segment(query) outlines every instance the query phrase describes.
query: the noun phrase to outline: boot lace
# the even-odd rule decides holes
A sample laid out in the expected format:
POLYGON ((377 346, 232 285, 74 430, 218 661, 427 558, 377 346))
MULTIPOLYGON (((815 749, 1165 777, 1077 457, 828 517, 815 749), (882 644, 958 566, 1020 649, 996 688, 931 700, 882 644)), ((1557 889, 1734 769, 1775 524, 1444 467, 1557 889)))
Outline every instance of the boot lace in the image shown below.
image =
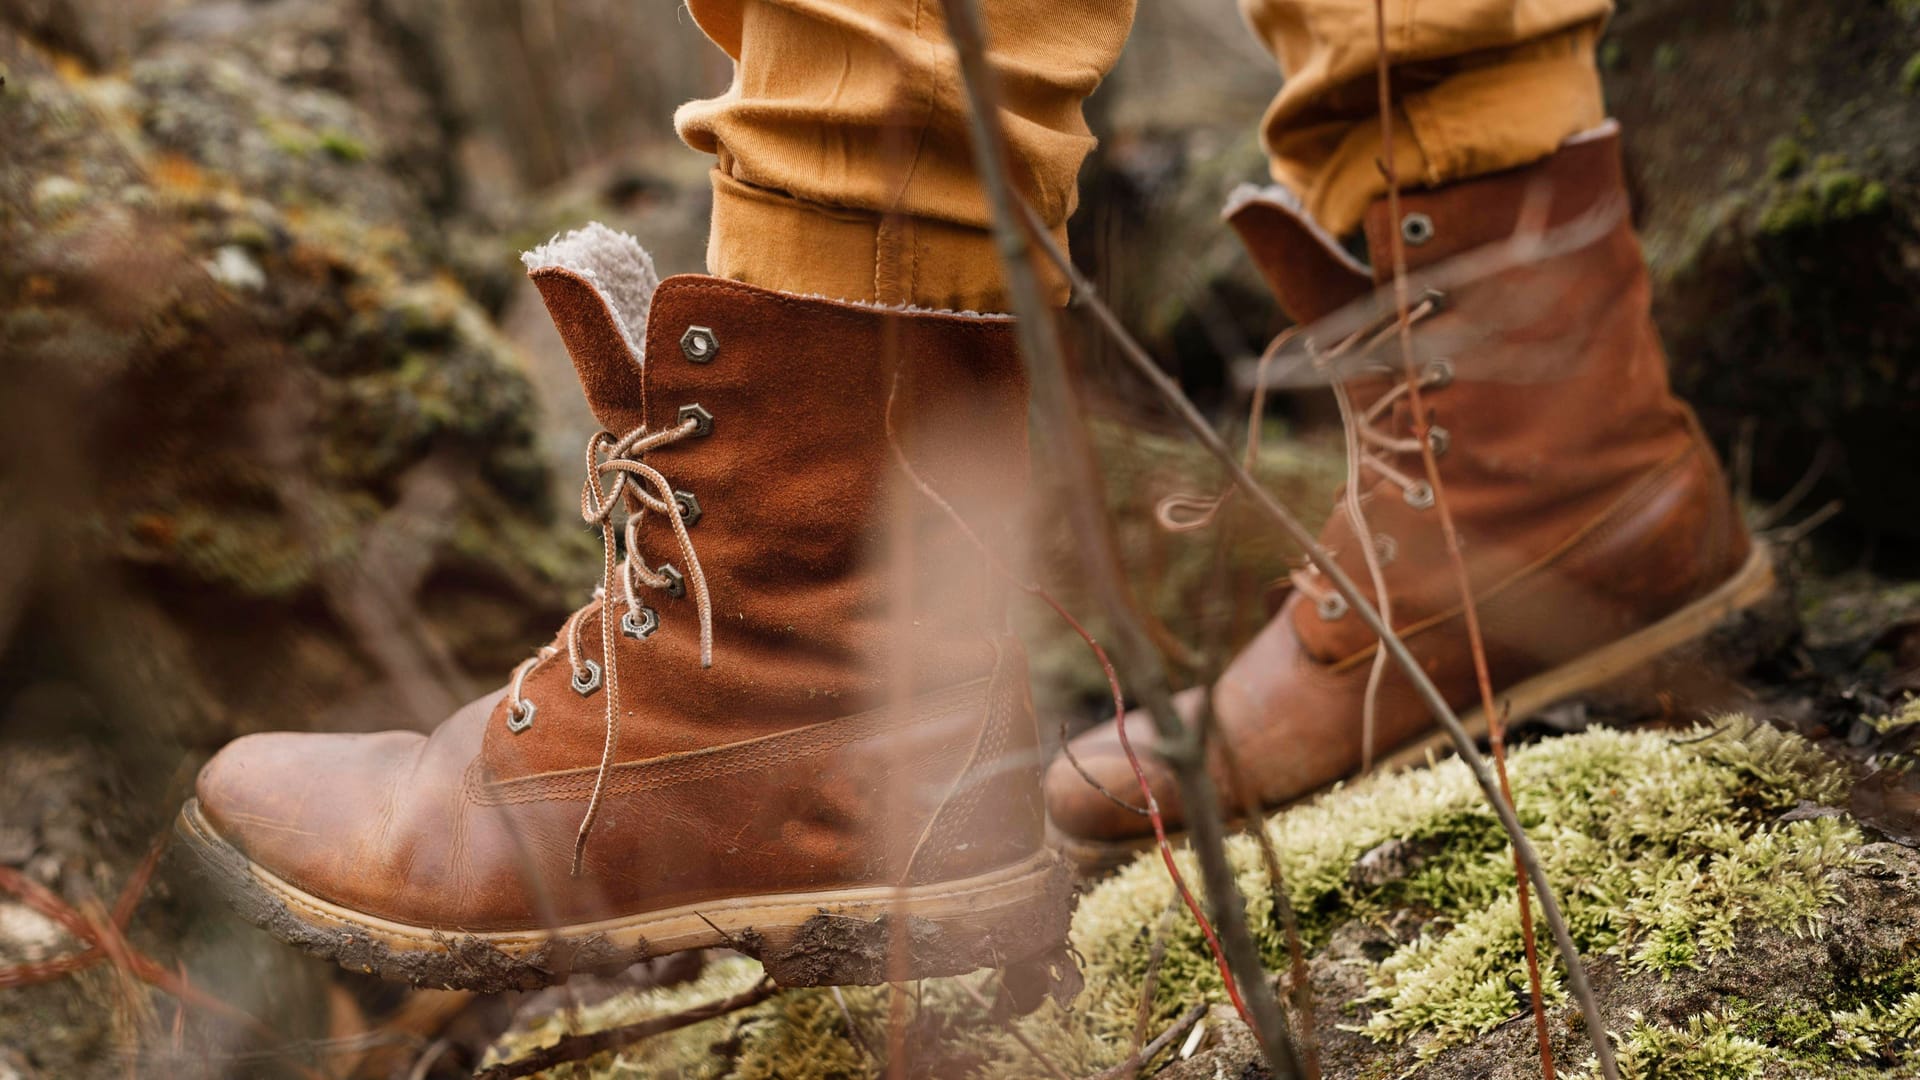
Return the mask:
MULTIPOLYGON (((690 536, 688 519, 696 516, 698 506, 687 493, 676 491, 663 473, 642 459, 647 452, 707 432, 712 419, 695 405, 682 410, 678 425, 650 433, 644 424, 618 439, 604 429, 587 442, 581 502, 582 519, 598 528, 603 538, 603 576, 590 602, 570 615, 564 627, 565 652, 574 690, 586 697, 604 687, 605 731, 602 754, 589 802, 577 834, 571 873, 578 877, 587 841, 599 813, 605 781, 617 746, 621 713, 616 633, 644 641, 659 626, 659 615, 639 599, 640 588, 658 589, 674 597, 691 595, 697 614, 702 668, 712 664, 712 608, 705 575, 690 536), (650 569, 640 553, 639 530, 649 511, 664 514, 672 529, 684 571, 669 562, 650 569), (591 613, 599 616, 601 644, 599 660, 583 657, 582 626, 591 613), (629 507, 624 524, 625 557, 621 558, 613 516, 624 504, 629 507)), ((510 684, 507 726, 516 734, 531 728, 537 705, 522 693, 528 674, 564 650, 548 644, 517 666, 510 684)))
MULTIPOLYGON (((1358 481, 1369 472, 1398 489, 1407 505, 1421 511, 1433 507, 1436 497, 1431 483, 1395 467, 1391 458, 1422 452, 1417 436, 1396 436, 1383 428, 1382 419, 1390 419, 1396 405, 1411 393, 1416 382, 1400 378, 1364 410, 1354 410, 1346 385, 1336 380, 1333 387, 1349 431, 1349 452, 1352 459, 1347 499, 1352 528, 1361 537, 1369 532, 1359 506, 1358 481)), ((1325 582, 1319 568, 1308 562, 1290 572, 1289 580, 1314 606, 1321 619, 1335 622, 1351 610, 1347 599, 1325 582)), ((1396 321, 1382 328, 1368 328, 1349 336, 1313 360, 1324 370, 1331 370, 1356 349, 1368 354, 1399 330, 1396 321)), ((1397 557, 1398 541, 1388 533, 1373 534, 1367 565, 1378 592, 1385 592, 1379 569, 1397 557)), ((1451 383, 1455 374, 1447 361, 1437 359, 1424 364, 1416 379, 1422 391, 1442 388, 1451 383)), ((1410 328, 1441 310, 1443 296, 1431 291, 1407 314, 1410 328)), ((1451 437, 1445 428, 1430 426, 1426 435, 1436 457, 1446 453, 1451 437)))
MULTIPOLYGON (((1353 410, 1344 381, 1333 373, 1351 369, 1355 355, 1364 358, 1398 331, 1397 322, 1363 327, 1326 350, 1316 349, 1309 337, 1302 342, 1316 369, 1328 375, 1348 428, 1350 458, 1349 500, 1357 496, 1357 481, 1368 472, 1398 488, 1406 504, 1420 511, 1434 506, 1435 494, 1430 483, 1395 466, 1393 457, 1421 452, 1417 437, 1394 435, 1384 427, 1396 405, 1410 394, 1412 387, 1408 380, 1398 379, 1363 411, 1353 410)), ((1155 507, 1160 526, 1179 533, 1208 526, 1234 490, 1230 487, 1217 497, 1171 494, 1155 507)), ((1308 563, 1288 574, 1293 586, 1308 597, 1324 620, 1337 620, 1349 612, 1347 600, 1323 580, 1318 568, 1308 563)), ((1265 404, 1265 374, 1270 363, 1302 330, 1296 327, 1276 337, 1260 358, 1251 414, 1246 459, 1250 470, 1255 462, 1265 404)), ((1443 388, 1455 378, 1451 364, 1438 358, 1425 364, 1417 375, 1421 390, 1443 388)), ((1443 310, 1445 295, 1430 289, 1408 313, 1409 326, 1416 325, 1443 310)), ((1374 537, 1371 563, 1384 565, 1397 555, 1397 540, 1383 533, 1374 537)), ((1430 427, 1427 435, 1436 455, 1444 454, 1451 439, 1445 428, 1430 427)), ((1356 516, 1355 531, 1364 533, 1364 519, 1356 516)))

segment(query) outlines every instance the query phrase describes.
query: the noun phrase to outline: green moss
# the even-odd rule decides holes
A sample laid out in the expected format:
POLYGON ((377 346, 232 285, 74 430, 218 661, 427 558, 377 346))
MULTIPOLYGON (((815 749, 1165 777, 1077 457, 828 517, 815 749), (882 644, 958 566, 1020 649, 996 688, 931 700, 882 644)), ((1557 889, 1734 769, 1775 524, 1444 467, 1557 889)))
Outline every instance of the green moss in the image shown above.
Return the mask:
POLYGON ((1842 1055, 1854 1060, 1872 1060, 1896 1054, 1904 1058, 1910 1056, 1920 1032, 1920 992, 1911 992, 1895 1000, 1866 1003, 1856 1008, 1833 1014, 1833 1042, 1842 1055))
POLYGON ((1760 211, 1758 227, 1764 234, 1782 234, 1815 229, 1826 225, 1874 216, 1888 209, 1889 191, 1884 183, 1864 176, 1849 168, 1841 155, 1829 154, 1820 156, 1804 169, 1795 164, 1790 172, 1776 173, 1783 181, 1772 190, 1760 211))
POLYGON ((319 134, 317 142, 320 149, 340 161, 354 163, 366 160, 369 155, 369 151, 365 143, 349 133, 336 129, 326 129, 319 134))
MULTIPOLYGON (((1704 964, 1755 926, 1811 932, 1834 895, 1833 876, 1855 862, 1860 837, 1849 821, 1828 817, 1780 823, 1778 813, 1803 801, 1831 804, 1844 798, 1846 782, 1819 752, 1800 738, 1739 718, 1689 736, 1598 730, 1519 749, 1510 758, 1517 803, 1563 899, 1573 932, 1585 953, 1615 955, 1628 971, 1659 974, 1704 964)), ((1465 767, 1451 760, 1431 769, 1368 779, 1276 816, 1268 822, 1304 932, 1317 945, 1341 924, 1409 908, 1433 913, 1429 931, 1381 959, 1371 970, 1360 1029, 1386 1046, 1417 1040, 1424 1058, 1510 1019, 1526 984, 1508 848, 1465 767), (1401 880, 1357 884, 1351 869, 1361 854, 1395 839, 1432 854, 1401 880)), ((1121 869, 1082 899, 1071 932, 1088 988, 1069 1010, 1049 1005, 1014 1023, 1069 1075, 1087 1075, 1121 1059, 1129 1043, 1154 928, 1172 896, 1158 859, 1145 857, 1121 869)), ((739 1015, 656 1040, 628 1052, 619 1067, 637 1075, 725 1077, 876 1075, 880 1066, 845 1038, 846 1018, 828 991, 799 990, 739 1015), (675 1072, 698 1048, 720 1045, 733 1057, 704 1072, 675 1072)), ((1695 1078, 1749 1076, 1788 1045, 1813 1037, 1829 1058, 1825 1013, 1750 1029, 1729 1012, 1675 1028, 1638 1023, 1622 1045, 1629 1058, 1667 1061, 1634 1075, 1695 1078)), ((914 1023, 950 1068, 938 1074, 996 1080, 1036 1075, 1033 1060, 1000 1021, 989 1022, 947 979, 923 983, 914 1023)), ((1158 1029, 1195 1001, 1223 1001, 1221 982, 1190 919, 1173 920, 1150 1025, 1158 1029)), ((1258 941, 1270 966, 1282 966, 1286 953, 1254 843, 1241 836, 1229 844, 1258 941)), ((1910 1027, 1906 1013, 1847 1002, 1846 1030, 1880 1047, 1910 1027)), ((847 989, 841 995, 857 1025, 884 1031, 885 990, 847 989)), ((1566 999, 1558 976, 1549 968, 1551 998, 1566 999)), ((625 1075, 610 1067, 592 1076, 625 1075)))
POLYGON ((1920 91, 1920 52, 1916 52, 1903 66, 1901 74, 1901 84, 1905 92, 1911 94, 1920 91))
POLYGON ((1881 734, 1886 734, 1920 725, 1920 697, 1908 696, 1891 714, 1863 717, 1865 723, 1881 734))
POLYGON ((1769 144, 1767 176, 1772 179, 1786 179, 1798 174, 1806 162, 1806 151, 1798 141, 1790 137, 1780 136, 1769 144))
POLYGON ((1711 1013, 1689 1019, 1683 1029, 1648 1023, 1636 1014, 1633 1025, 1620 1046, 1619 1062, 1624 1076, 1666 1080, 1757 1080, 1776 1056, 1767 1045, 1737 1032, 1727 1019, 1711 1013))

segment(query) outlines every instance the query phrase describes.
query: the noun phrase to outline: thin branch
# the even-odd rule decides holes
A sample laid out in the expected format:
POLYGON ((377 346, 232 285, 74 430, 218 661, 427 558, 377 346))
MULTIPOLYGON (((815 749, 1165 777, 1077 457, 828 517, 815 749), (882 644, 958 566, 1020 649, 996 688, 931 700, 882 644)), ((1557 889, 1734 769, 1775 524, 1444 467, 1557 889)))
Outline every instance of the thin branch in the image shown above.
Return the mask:
MULTIPOLYGON (((1006 1022, 1003 1027, 1054 1080, 1072 1080, 1045 1055, 1028 1037, 1015 1022, 1006 1022)), ((991 1015, 994 1007, 977 991, 962 978, 953 980, 983 1011, 991 1015)))
POLYGON ((1580 1005, 1590 1041, 1607 1080, 1619 1080, 1613 1049, 1590 984, 1555 894, 1533 846, 1508 801, 1501 795, 1497 777, 1432 679, 1351 578, 1298 519, 1245 469, 1175 382, 1163 372, 1041 226, 1030 208, 1026 208, 1030 237, 1073 284, 1073 305, 1089 312, 1119 348, 1120 355, 1155 391, 1209 453, 1224 465, 1238 487, 1300 548, 1381 642, 1422 701, 1439 722, 1506 831, 1541 901, 1541 912, 1568 967, 1568 990, 1580 1005))
POLYGON ((1170 898, 1156 924, 1150 945, 1147 967, 1143 976, 1129 1056, 1122 1064, 1132 1066, 1135 1073, 1148 1059, 1144 1056, 1144 1047, 1147 1041, 1146 1031, 1157 993, 1160 969, 1163 962, 1176 905, 1174 898, 1170 898))
MULTIPOLYGON (((143 890, 161 847, 157 844, 130 879, 115 906, 116 916, 101 912, 91 917, 69 904, 59 896, 12 867, 0 866, 0 890, 14 895, 27 906, 49 918, 89 947, 73 957, 0 971, 0 985, 22 985, 79 970, 103 960, 111 962, 126 975, 154 987, 178 1001, 238 1023, 270 1043, 280 1041, 278 1034, 254 1016, 198 988, 133 947, 116 921, 122 914, 129 919, 138 902, 138 893, 128 894, 134 885, 143 890)), ((318 1072, 295 1063, 294 1069, 318 1080, 318 1072)))
POLYGON ((848 1030, 850 1040, 868 1059, 873 1059, 875 1055, 862 1034, 846 1002, 842 989, 838 985, 829 988, 837 1007, 848 1030))
MULTIPOLYGON (((1502 796, 1511 806, 1513 796, 1506 763, 1504 718, 1496 705, 1479 617, 1469 574, 1430 436, 1431 427, 1413 354, 1406 253, 1400 230, 1400 193, 1393 143, 1394 132, 1384 0, 1374 0, 1377 84, 1382 143, 1380 166, 1386 181, 1396 327, 1415 438, 1434 497, 1447 552, 1456 579, 1481 704, 1489 723, 1490 744, 1502 796)), ((1543 1080, 1554 1080, 1555 1071, 1525 869, 1516 855, 1515 872, 1519 919, 1543 1080)), ((1371 691, 1382 669, 1377 654, 1371 691)), ((1371 537, 1362 537, 1360 542, 1371 555, 1371 537)), ((1377 564, 1370 559, 1368 565, 1379 582, 1377 564)), ((1381 593, 1382 611, 1386 613, 1386 597, 1381 593)))
POLYGON ((1793 526, 1780 529, 1771 534, 1774 542, 1784 547, 1790 547, 1803 539, 1844 509, 1844 501, 1836 499, 1829 502, 1813 512, 1793 526))
MULTIPOLYGON (((1822 441, 1809 464, 1799 479, 1777 502, 1759 513, 1752 526, 1755 532, 1765 531, 1775 525, 1802 502, 1822 477, 1831 461, 1834 445, 1831 441, 1822 441)), ((1747 453, 1750 460, 1751 450, 1747 453)))
MULTIPOLYGON (((975 161, 993 217, 995 241, 1017 320, 1016 327, 1033 380, 1035 416, 1062 463, 1070 520, 1081 543, 1091 582, 1115 628, 1115 645, 1156 728, 1161 752, 1175 776, 1223 956, 1230 970, 1224 977, 1225 987, 1253 1031, 1275 1080, 1296 1080, 1300 1066, 1284 1018, 1247 925, 1244 902, 1226 857, 1218 799, 1195 737, 1174 710, 1163 664, 1148 640, 1133 607, 1097 494, 1102 488, 1074 391, 1060 352, 1054 313, 1042 298, 1016 196, 1009 179, 995 74, 989 64, 985 32, 974 0, 948 0, 944 20, 957 53, 969 103, 969 117, 975 161)), ((1157 814, 1155 831, 1170 871, 1175 867, 1157 814)), ((1132 765, 1140 770, 1127 739, 1124 716, 1117 728, 1132 765)), ((1151 788, 1140 775, 1149 810, 1153 808, 1151 788)))
POLYGON ((984 557, 990 569, 1005 580, 1045 603, 1077 634, 1093 653, 1107 682, 1114 709, 1114 724, 1146 803, 1144 810, 1124 801, 1092 777, 1073 755, 1070 747, 1063 739, 1063 752, 1081 775, 1109 800, 1127 810, 1145 814, 1154 828, 1159 850, 1179 899, 1186 905, 1201 930, 1218 967, 1230 999, 1244 1018, 1248 1015, 1235 984, 1230 967, 1212 922, 1206 917, 1175 862, 1162 815, 1125 729, 1126 705, 1115 668, 1104 647, 1053 595, 1036 583, 1021 581, 979 537, 954 507, 918 473, 900 444, 892 424, 892 403, 897 393, 897 378, 883 417, 885 434, 898 466, 917 491, 938 507, 984 557))
POLYGON ((1136 1063, 1132 1058, 1095 1075, 1088 1080, 1131 1080, 1139 1064, 1151 1061, 1187 1035, 1191 1030, 1206 1014, 1208 1006, 1203 1002, 1189 1007, 1168 1029, 1157 1036, 1142 1049, 1136 1063))
POLYGON ((518 1080, 568 1063, 584 1061, 604 1052, 618 1050, 655 1035, 675 1030, 753 1006, 774 996, 779 990, 770 979, 763 978, 744 991, 674 1013, 586 1034, 569 1035, 526 1056, 480 1069, 473 1080, 518 1080))
POLYGON ((1316 1010, 1304 945, 1281 865, 1255 790, 1247 781, 1234 748, 1215 720, 1209 688, 1204 715, 1214 724, 1214 732, 1232 792, 1246 819, 1246 830, 1255 840, 1261 854, 1276 912, 1279 916, 1287 944, 1290 962, 1291 995, 1302 1052, 1306 1080, 1318 1080, 1321 1074, 1316 1026, 1316 1010))

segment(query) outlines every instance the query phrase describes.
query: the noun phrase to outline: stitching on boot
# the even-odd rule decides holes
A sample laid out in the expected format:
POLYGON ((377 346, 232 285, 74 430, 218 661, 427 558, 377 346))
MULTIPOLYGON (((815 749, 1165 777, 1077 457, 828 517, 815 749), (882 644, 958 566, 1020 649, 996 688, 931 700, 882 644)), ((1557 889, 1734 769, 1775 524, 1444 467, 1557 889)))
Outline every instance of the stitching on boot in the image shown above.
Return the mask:
MULTIPOLYGON (((895 716, 889 708, 879 708, 731 744, 657 758, 614 764, 609 770, 602 794, 623 794, 663 788, 745 772, 762 771, 823 754, 895 727, 916 725, 975 703, 989 688, 992 679, 979 679, 920 698, 906 716, 895 716)), ((467 776, 467 795, 475 804, 491 806, 550 800, 585 799, 591 793, 597 769, 592 766, 501 781, 485 780, 477 757, 467 776)))
POLYGON ((937 868, 953 851, 955 835, 968 823, 984 792, 985 781, 991 778, 992 770, 981 767, 999 758, 1007 742, 1011 726, 1007 717, 1007 689, 1011 682, 1005 642, 994 640, 996 660, 986 693, 980 726, 970 753, 956 773, 944 796, 928 818, 903 870, 903 881, 915 881, 917 865, 922 855, 929 853, 937 868))

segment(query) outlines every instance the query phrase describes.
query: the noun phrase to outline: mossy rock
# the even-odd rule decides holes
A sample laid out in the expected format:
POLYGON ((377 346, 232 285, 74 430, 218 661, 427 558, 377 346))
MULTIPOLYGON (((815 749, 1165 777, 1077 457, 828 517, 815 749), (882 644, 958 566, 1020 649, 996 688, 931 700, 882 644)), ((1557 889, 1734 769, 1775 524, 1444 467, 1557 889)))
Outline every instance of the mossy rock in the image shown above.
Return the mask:
MULTIPOLYGON (((1894 845, 1873 844, 1838 810, 1848 784, 1830 760, 1799 737, 1737 717, 1687 732, 1592 730, 1515 750, 1510 763, 1520 812, 1553 877, 1632 1077, 1853 1076, 1920 1066, 1914 1042, 1920 932, 1907 916, 1920 884, 1920 858, 1894 845)), ((1522 1077, 1536 1075, 1510 850, 1466 769, 1454 762, 1358 782, 1267 821, 1308 944, 1326 1076, 1522 1077)), ((1095 886, 1079 903, 1072 939, 1088 983, 1078 1000, 1011 1021, 990 1016, 946 979, 917 984, 908 1009, 908 1075, 993 1079, 1046 1074, 1008 1028, 1010 1022, 1066 1076, 1088 1076, 1126 1056, 1152 941, 1173 894, 1163 868, 1149 855, 1095 886)), ((888 989, 791 990, 760 1006, 645 1042, 623 1053, 551 1075, 824 1079, 883 1075, 888 989)), ((750 960, 723 960, 690 985, 621 995, 575 1015, 550 1015, 506 1036, 494 1053, 511 1057, 570 1029, 593 1030, 729 993, 759 977, 750 960)), ((1156 1033, 1194 1003, 1223 1001, 1220 981, 1191 920, 1175 912, 1148 1029, 1156 1033)), ((1288 959, 1255 843, 1243 835, 1229 846, 1268 967, 1283 971, 1288 959)), ((1547 965, 1547 990, 1557 1055, 1577 1067, 1590 1055, 1556 965, 1547 965)), ((1209 1058, 1184 1064, 1180 1076, 1248 1075, 1250 1045, 1216 1014, 1209 1058)), ((991 999, 992 975, 964 977, 991 999)))

